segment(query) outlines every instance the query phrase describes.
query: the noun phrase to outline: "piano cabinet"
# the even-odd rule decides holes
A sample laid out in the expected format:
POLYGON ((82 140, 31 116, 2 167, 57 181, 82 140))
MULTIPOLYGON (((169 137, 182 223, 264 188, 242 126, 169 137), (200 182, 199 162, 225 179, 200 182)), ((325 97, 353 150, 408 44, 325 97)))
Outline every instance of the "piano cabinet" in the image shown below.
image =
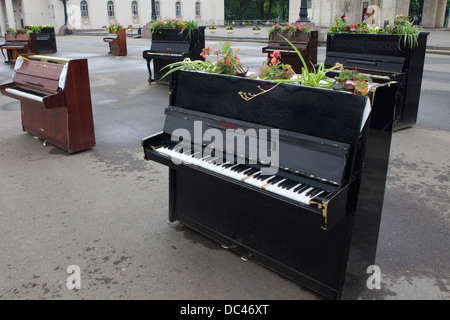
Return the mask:
MULTIPOLYGON (((374 264, 380 224, 392 133, 397 82, 389 82, 372 88, 368 98, 337 91, 286 84, 282 84, 249 101, 244 101, 236 91, 259 92, 258 88, 268 89, 275 85, 271 82, 228 76, 179 70, 172 78, 169 102, 163 131, 143 139, 141 143, 145 159, 157 162, 169 167, 169 222, 177 221, 192 229, 296 282, 313 290, 330 299, 354 299, 366 285, 368 267, 374 264), (280 170, 273 176, 326 190, 325 195, 312 198, 306 203, 287 198, 284 194, 247 183, 251 178, 240 179, 224 174, 228 169, 218 169, 203 159, 193 162, 188 159, 182 164, 174 164, 172 156, 179 151, 171 151, 169 146, 178 143, 178 136, 172 142, 174 129, 181 128, 195 135, 194 121, 201 121, 206 127, 225 132, 231 128, 278 129, 280 138, 278 145, 280 170), (318 152, 318 156, 311 156, 310 151, 318 152)), ((190 141, 194 149, 196 141, 190 141)))
POLYGON ((126 56, 127 54, 126 30, 126 29, 120 29, 117 34, 113 33, 110 32, 108 36, 104 38, 103 37, 103 41, 109 44, 109 48, 110 50, 108 54, 110 54, 118 56, 126 56))
POLYGON ((0 48, 4 57, 5 63, 14 63, 21 54, 38 54, 38 46, 37 37, 36 33, 33 32, 29 34, 21 33, 16 34, 15 36, 10 34, 5 34, 5 43, 0 46, 0 48), (4 52, 3 50, 6 50, 6 57, 4 52))
POLYGON ((88 149, 95 146, 95 138, 88 71, 87 59, 66 59, 34 55, 28 57, 20 65, 16 64, 16 70, 12 82, 0 85, 0 91, 5 95, 19 100, 21 105, 21 117, 23 130, 39 138, 68 152, 73 153, 88 149))

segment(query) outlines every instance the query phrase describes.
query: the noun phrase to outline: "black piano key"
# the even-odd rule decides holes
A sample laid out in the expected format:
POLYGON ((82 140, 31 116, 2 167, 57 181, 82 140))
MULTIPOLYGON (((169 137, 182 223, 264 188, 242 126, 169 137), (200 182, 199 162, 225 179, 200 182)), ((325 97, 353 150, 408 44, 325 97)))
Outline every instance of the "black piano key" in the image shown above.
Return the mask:
POLYGON ((302 193, 310 187, 308 185, 304 185, 296 191, 299 195, 300 194, 302 193))
POLYGON ((317 191, 318 188, 314 188, 312 189, 305 194, 306 196, 310 196, 313 192, 317 191))

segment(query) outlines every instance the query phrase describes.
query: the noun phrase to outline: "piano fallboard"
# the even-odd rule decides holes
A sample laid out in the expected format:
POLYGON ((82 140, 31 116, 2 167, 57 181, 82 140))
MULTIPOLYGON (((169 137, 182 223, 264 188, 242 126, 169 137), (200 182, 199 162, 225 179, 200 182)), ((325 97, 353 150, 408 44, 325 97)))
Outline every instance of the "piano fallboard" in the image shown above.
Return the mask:
MULTIPOLYGON (((329 230, 336 224, 350 211, 354 208, 352 204, 348 202, 348 193, 354 181, 346 182, 339 186, 328 184, 281 169, 276 175, 262 177, 263 181, 252 181, 252 176, 245 173, 233 172, 232 165, 238 166, 240 162, 233 163, 227 168, 219 168, 227 162, 223 160, 219 165, 212 164, 205 160, 199 159, 191 163, 187 161, 181 164, 175 164, 173 155, 161 152, 167 146, 174 146, 170 136, 164 133, 159 133, 141 140, 145 159, 160 163, 172 169, 186 171, 194 175, 198 172, 215 177, 227 182, 227 188, 233 189, 238 186, 251 194, 256 193, 290 204, 307 213, 312 213, 320 216, 322 220, 322 229, 329 230), (332 208, 331 212, 328 208, 332 208)), ((246 163, 240 164, 257 173, 262 167, 246 163)))

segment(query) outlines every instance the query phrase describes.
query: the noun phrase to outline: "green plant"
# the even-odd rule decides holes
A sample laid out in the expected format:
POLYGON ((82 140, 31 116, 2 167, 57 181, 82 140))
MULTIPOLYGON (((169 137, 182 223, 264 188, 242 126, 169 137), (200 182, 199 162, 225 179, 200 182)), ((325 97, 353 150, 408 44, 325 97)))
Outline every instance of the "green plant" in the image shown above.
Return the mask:
POLYGON ((199 28, 199 26, 197 22, 193 21, 187 21, 179 19, 167 18, 168 19, 160 20, 153 20, 149 28, 149 32, 150 31, 152 35, 156 30, 171 29, 176 29, 180 30, 180 35, 184 32, 186 32, 189 39, 191 38, 193 30, 199 28))
POLYGON ((254 26, 253 29, 254 30, 260 30, 262 29, 258 26, 254 26))
POLYGON ((119 23, 116 21, 114 21, 116 22, 108 26, 108 30, 113 33, 118 34, 119 30, 123 28, 123 26, 119 23))
POLYGON ((253 79, 271 80, 290 79, 294 76, 294 72, 292 69, 291 65, 287 64, 281 64, 281 51, 275 51, 270 54, 270 58, 267 59, 259 70, 250 76, 253 79))
POLYGON ((344 69, 343 65, 339 63, 336 63, 339 69, 339 75, 334 78, 337 82, 334 83, 332 87, 334 90, 338 90, 351 92, 355 94, 367 95, 369 91, 369 84, 373 82, 370 76, 360 73, 356 70, 352 70, 344 69))
POLYGON ((272 27, 268 29, 268 33, 269 37, 274 33, 278 33, 281 34, 286 33, 290 36, 289 37, 293 35, 297 32, 299 32, 303 34, 309 35, 311 31, 315 30, 306 23, 304 22, 296 24, 286 23, 286 25, 284 25, 277 23, 272 27))
POLYGON ((399 35, 400 39, 400 43, 403 42, 404 47, 408 46, 411 48, 418 45, 418 38, 423 29, 419 26, 412 23, 409 16, 401 14, 396 16, 393 24, 385 26, 384 28, 368 26, 365 22, 351 25, 347 25, 347 18, 335 18, 334 23, 327 28, 327 33, 332 36, 338 33, 349 33, 353 32, 375 34, 388 34, 399 35))
POLYGON ((300 52, 289 40, 282 36, 281 36, 296 52, 303 65, 301 77, 299 77, 297 81, 306 86, 324 88, 331 89, 335 81, 335 80, 327 76, 327 73, 340 67, 336 65, 336 66, 326 69, 324 64, 319 64, 317 68, 312 65, 312 71, 309 71, 308 67, 303 57, 300 52))
MULTIPOLYGON (((162 79, 170 74, 179 70, 200 71, 211 73, 239 76, 244 76, 248 73, 243 68, 241 64, 240 59, 237 55, 238 49, 232 49, 229 41, 222 45, 222 49, 216 50, 212 53, 217 56, 217 61, 213 62, 208 60, 204 61, 200 60, 192 60, 187 58, 182 61, 173 63, 166 66, 161 70, 168 68, 171 69, 160 79, 162 79)), ((211 47, 205 47, 200 55, 205 58, 210 55, 212 50, 211 47)))

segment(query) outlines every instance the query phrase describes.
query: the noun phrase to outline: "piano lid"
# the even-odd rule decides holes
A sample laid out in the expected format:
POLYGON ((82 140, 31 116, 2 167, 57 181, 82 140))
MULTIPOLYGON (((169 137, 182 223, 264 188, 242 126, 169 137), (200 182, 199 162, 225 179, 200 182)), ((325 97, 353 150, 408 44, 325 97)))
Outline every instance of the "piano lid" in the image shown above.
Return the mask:
POLYGON ((60 88, 64 89, 68 65, 69 60, 63 59, 65 60, 58 59, 53 62, 50 58, 35 56, 31 56, 27 58, 20 56, 17 60, 14 68, 15 72, 13 76, 13 81, 18 84, 35 87, 44 90, 55 92, 60 88))
POLYGON ((150 48, 149 52, 153 53, 160 52, 189 52, 190 50, 190 45, 191 45, 189 41, 164 41, 152 40, 151 50, 150 48))
POLYGON ((337 63, 342 63, 344 67, 351 68, 363 69, 399 73, 403 70, 405 62, 405 57, 388 56, 378 55, 363 54, 344 52, 331 51, 326 52, 325 66, 333 66, 337 63))

